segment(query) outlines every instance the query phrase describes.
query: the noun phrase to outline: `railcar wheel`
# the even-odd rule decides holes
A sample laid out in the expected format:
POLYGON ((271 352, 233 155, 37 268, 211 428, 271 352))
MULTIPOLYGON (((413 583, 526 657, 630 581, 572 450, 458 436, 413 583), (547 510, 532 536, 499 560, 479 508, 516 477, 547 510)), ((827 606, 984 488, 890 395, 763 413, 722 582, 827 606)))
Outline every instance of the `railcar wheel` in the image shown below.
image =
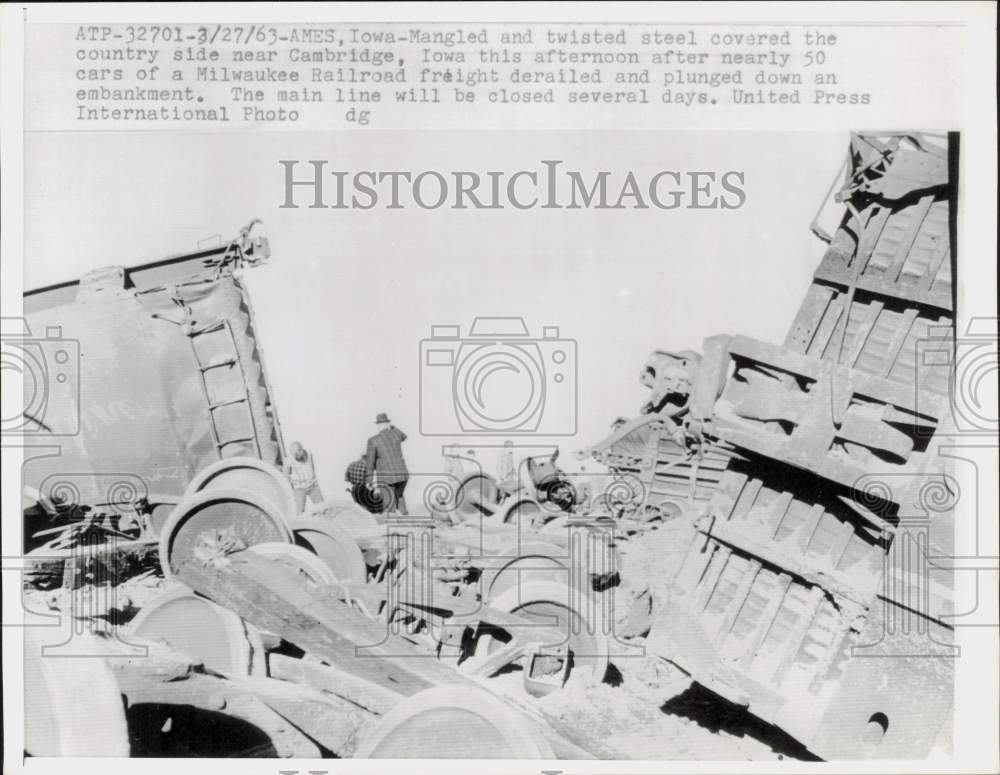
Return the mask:
POLYGON ((551 747, 530 721, 493 695, 483 690, 464 686, 442 686, 423 691, 397 704, 366 737, 359 746, 356 756, 366 758, 409 758, 546 759, 555 757, 551 747))
POLYGON ((475 473, 465 477, 458 486, 455 496, 455 505, 454 512, 459 521, 463 521, 484 516, 491 517, 496 513, 499 501, 499 488, 493 477, 487 474, 475 473))
POLYGON ((536 501, 529 499, 519 499, 502 509, 498 516, 501 524, 520 525, 522 529, 530 529, 535 527, 537 523, 545 522, 546 517, 555 515, 547 515, 545 509, 536 501))
MULTIPOLYGON (((578 610, 577 605, 585 611, 598 609, 596 604, 590 604, 586 597, 575 593, 565 584, 549 581, 535 581, 511 587, 490 602, 491 606, 501 611, 516 614, 530 620, 536 620, 539 625, 558 630, 567 636, 561 644, 540 644, 565 649, 569 665, 555 665, 557 657, 548 657, 552 671, 563 670, 566 674, 566 683, 603 681, 609 662, 609 646, 606 636, 578 610)), ((525 625, 524 629, 513 627, 483 627, 475 644, 475 660, 488 657, 509 642, 514 635, 530 640, 532 625, 525 625)), ((551 688, 542 687, 537 693, 547 693, 551 688)))
POLYGON ((129 634, 149 641, 160 642, 215 671, 227 676, 244 676, 265 674, 266 670, 263 642, 259 631, 252 625, 243 621, 237 614, 187 590, 177 589, 168 591, 143 608, 129 626, 129 634))
POLYGON ((566 550, 553 544, 532 542, 504 547, 494 555, 500 557, 509 557, 509 561, 501 567, 484 573, 482 580, 482 589, 489 599, 494 599, 515 585, 538 581, 550 581, 566 583, 568 579, 569 558, 566 550))
POLYGON ((316 555, 328 566, 337 581, 363 583, 367 580, 367 569, 362 551, 355 539, 335 524, 332 519, 321 517, 310 517, 293 520, 290 524, 295 543, 316 555))
POLYGON ((384 517, 381 522, 376 516, 353 503, 335 500, 308 505, 306 510, 291 521, 298 525, 316 522, 316 524, 332 524, 355 539, 360 541, 385 536, 384 517))
POLYGON ((261 544, 250 547, 248 551, 272 559, 280 565, 291 570, 294 575, 303 578, 307 584, 315 586, 328 586, 336 584, 337 580, 332 569, 320 557, 299 545, 277 542, 261 544))
POLYGON ((285 518, 270 502, 247 490, 230 490, 210 488, 190 495, 179 504, 164 525, 159 544, 160 565, 166 578, 173 578, 186 563, 204 563, 211 554, 228 553, 241 550, 260 543, 277 542, 292 543, 292 535, 285 518))
POLYGON ((234 457, 220 460, 202 469, 189 484, 185 495, 189 495, 209 489, 237 489, 250 491, 267 500, 286 518, 293 518, 296 513, 295 497, 291 485, 283 473, 276 466, 256 458, 248 457, 234 457))

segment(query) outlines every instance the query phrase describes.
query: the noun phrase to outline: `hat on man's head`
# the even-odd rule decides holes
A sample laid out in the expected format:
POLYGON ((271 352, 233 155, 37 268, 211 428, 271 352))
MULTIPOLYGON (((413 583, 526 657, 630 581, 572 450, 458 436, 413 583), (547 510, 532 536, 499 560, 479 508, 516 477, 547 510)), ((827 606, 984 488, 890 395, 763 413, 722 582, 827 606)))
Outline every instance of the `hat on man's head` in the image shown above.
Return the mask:
POLYGON ((390 421, 386 413, 378 413, 376 420, 376 424, 389 423, 390 421))

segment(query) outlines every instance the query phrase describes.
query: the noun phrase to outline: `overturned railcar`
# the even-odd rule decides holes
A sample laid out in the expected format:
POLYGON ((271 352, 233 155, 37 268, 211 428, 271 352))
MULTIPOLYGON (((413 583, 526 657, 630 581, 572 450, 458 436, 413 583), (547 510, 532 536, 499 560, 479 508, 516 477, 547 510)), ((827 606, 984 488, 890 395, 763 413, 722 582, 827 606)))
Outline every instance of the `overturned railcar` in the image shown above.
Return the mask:
POLYGON ((953 701, 953 586, 946 559, 952 555, 953 513, 957 491, 939 444, 954 432, 948 393, 953 342, 957 137, 856 133, 851 138, 845 179, 833 197, 845 210, 833 236, 813 227, 829 244, 783 346, 731 335, 708 338, 701 353, 654 352, 641 377, 653 394, 641 415, 620 425, 591 451, 642 492, 632 505, 689 526, 687 544, 670 555, 674 562, 667 578, 650 582, 653 621, 646 646, 714 692, 787 731, 822 758, 914 758, 948 745, 953 701))
POLYGON ((32 529, 51 521, 56 513, 71 513, 78 524, 81 512, 114 520, 124 515, 164 518, 198 471, 221 459, 240 456, 281 464, 281 433, 254 328, 253 308, 241 278, 242 269, 268 259, 267 239, 251 235, 253 223, 227 244, 130 268, 115 266, 90 272, 78 280, 27 292, 24 297, 24 321, 21 331, 5 331, 4 348, 24 373, 24 414, 8 428, 22 436, 26 447, 23 481, 28 512, 42 515, 41 522, 29 523, 27 541, 32 546, 32 529))

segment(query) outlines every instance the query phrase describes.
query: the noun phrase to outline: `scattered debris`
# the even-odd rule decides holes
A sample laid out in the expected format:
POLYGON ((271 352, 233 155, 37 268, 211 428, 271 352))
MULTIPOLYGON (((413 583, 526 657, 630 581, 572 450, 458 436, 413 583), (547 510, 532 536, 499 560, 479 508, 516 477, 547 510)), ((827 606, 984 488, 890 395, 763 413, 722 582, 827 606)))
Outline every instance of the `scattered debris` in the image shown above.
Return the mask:
MULTIPOLYGON (((73 438, 58 474, 44 457, 25 467, 30 548, 25 605, 87 621, 113 655, 101 691, 124 696, 132 755, 319 756, 466 755, 532 758, 633 757, 656 759, 911 758, 931 749, 952 705, 950 660, 914 672, 906 660, 863 660, 854 653, 910 654, 914 635, 882 626, 891 616, 916 616, 927 643, 949 649, 948 593, 896 559, 910 539, 925 547, 951 529, 951 511, 939 498, 927 519, 925 484, 947 475, 928 442, 947 423, 947 367, 926 368, 920 345, 948 346, 953 316, 951 229, 955 194, 946 163, 949 151, 925 136, 856 134, 851 137, 849 176, 836 198, 846 210, 783 346, 736 336, 710 336, 699 352, 653 352, 640 376, 651 396, 634 418, 617 420, 610 435, 585 452, 604 468, 578 477, 564 471, 556 454, 532 457, 502 481, 456 464, 422 518, 384 515, 377 503, 318 503, 300 517, 281 469, 281 435, 239 270, 267 258, 267 243, 245 229, 227 246, 136 268, 93 273, 77 283, 25 296, 30 321, 43 328, 57 317, 92 342, 85 389, 155 397, 139 426, 114 419, 73 438), (132 461, 163 489, 156 494, 110 473, 125 461, 132 461), (481 731, 455 736, 414 734, 459 717, 481 731), (903 607, 906 599, 932 599, 929 610, 903 607)), ((73 753, 72 735, 40 746, 73 753)))

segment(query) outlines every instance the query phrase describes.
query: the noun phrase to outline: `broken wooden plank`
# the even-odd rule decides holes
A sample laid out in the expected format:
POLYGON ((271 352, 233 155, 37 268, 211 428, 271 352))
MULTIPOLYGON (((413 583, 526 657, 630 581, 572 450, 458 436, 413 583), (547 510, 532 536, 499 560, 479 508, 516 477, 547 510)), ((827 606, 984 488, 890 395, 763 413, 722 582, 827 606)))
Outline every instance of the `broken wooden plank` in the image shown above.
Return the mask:
POLYGON ((340 601, 336 595, 318 593, 268 558, 249 552, 238 552, 223 561, 207 565, 191 561, 178 567, 177 578, 190 587, 266 631, 273 632, 289 642, 342 669, 384 687, 409 695, 438 683, 457 682, 455 671, 438 662, 433 654, 420 650, 410 642, 390 632, 386 623, 371 620, 340 601))

